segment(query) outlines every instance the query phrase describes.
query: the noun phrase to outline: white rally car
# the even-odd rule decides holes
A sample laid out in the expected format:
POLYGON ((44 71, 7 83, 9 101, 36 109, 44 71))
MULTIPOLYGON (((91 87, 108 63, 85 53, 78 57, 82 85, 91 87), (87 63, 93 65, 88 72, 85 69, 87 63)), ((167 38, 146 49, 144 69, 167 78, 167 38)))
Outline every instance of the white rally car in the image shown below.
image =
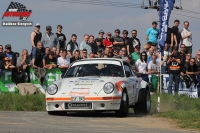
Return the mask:
POLYGON ((135 74, 132 70, 130 66, 127 62, 120 59, 110 58, 94 58, 92 59, 85 59, 76 61, 72 63, 65 75, 61 80, 56 81, 49 85, 46 91, 46 109, 50 115, 59 114, 57 113, 66 112, 93 111, 115 111, 117 117, 126 117, 128 113, 129 108, 134 108, 134 113, 144 113, 146 114, 150 112, 151 103, 150 96, 150 92, 148 83, 142 80, 139 73, 135 74))

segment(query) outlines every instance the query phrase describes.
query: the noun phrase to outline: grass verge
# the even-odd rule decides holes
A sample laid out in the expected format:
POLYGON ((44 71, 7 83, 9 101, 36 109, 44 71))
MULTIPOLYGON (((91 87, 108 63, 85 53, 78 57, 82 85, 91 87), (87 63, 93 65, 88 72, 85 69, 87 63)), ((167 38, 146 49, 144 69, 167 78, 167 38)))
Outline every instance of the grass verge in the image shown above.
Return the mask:
POLYGON ((200 132, 200 99, 195 99, 187 97, 189 96, 183 95, 179 96, 175 95, 176 96, 165 94, 154 94, 152 97, 152 108, 151 113, 154 113, 156 117, 160 117, 169 118, 175 120, 177 124, 180 128, 192 129, 199 130, 200 132), (157 104, 157 99, 159 95, 160 97, 160 113, 155 113, 157 109, 156 110, 157 104))
POLYGON ((45 102, 45 95, 41 94, 33 95, 27 95, 23 96, 19 94, 15 94, 9 93, 8 94, 0 95, 0 110, 3 111, 43 111, 47 110, 44 108, 46 107, 45 102))

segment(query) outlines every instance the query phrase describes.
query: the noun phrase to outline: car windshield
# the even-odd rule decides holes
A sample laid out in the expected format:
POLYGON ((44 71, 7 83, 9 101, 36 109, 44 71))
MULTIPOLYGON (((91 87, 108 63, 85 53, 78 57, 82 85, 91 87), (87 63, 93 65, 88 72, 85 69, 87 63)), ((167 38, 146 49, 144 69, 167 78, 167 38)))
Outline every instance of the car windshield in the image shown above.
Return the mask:
MULTIPOLYGON (((77 77, 94 76, 102 76, 119 77, 124 77, 124 74, 123 69, 120 63, 117 63, 111 64, 100 62, 98 64, 96 60, 95 62, 91 62, 87 64, 83 63, 85 64, 79 63, 71 66, 65 75, 65 78, 73 77, 77 77)), ((82 62, 84 62, 83 60, 82 62)))

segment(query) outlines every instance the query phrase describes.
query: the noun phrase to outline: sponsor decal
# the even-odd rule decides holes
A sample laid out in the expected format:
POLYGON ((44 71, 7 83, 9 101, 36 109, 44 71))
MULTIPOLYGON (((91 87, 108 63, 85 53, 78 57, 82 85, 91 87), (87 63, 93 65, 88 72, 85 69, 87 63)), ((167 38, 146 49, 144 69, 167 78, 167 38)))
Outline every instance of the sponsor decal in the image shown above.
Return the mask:
POLYGON ((82 84, 78 83, 76 84, 75 85, 75 86, 86 85, 94 85, 92 84, 82 84))
POLYGON ((91 93, 89 92, 70 92, 69 95, 89 95, 91 93))

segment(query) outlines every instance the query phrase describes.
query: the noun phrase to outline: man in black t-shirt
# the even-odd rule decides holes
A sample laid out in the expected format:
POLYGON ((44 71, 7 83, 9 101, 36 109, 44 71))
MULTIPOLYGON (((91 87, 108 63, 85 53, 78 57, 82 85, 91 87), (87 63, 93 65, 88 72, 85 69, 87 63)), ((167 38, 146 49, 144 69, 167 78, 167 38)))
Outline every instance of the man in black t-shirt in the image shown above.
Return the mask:
POLYGON ((57 65, 57 60, 53 51, 48 52, 50 53, 45 57, 45 63, 46 61, 45 68, 46 68, 50 70, 50 69, 58 67, 57 66, 56 63, 57 65))
POLYGON ((171 29, 171 46, 172 50, 175 45, 175 47, 179 47, 180 39, 181 41, 181 34, 178 27, 180 23, 180 21, 179 20, 175 20, 174 23, 174 25, 171 29))
POLYGON ((103 37, 105 33, 103 30, 100 30, 98 34, 99 34, 99 38, 98 36, 94 41, 94 47, 92 48, 92 52, 95 54, 97 54, 97 50, 100 48, 103 48, 104 50, 103 42, 104 38, 103 37))
POLYGON ((122 34, 123 34, 122 38, 124 41, 125 46, 127 46, 127 44, 129 39, 128 34, 129 34, 127 30, 124 30, 122 34))
POLYGON ((70 58, 70 63, 71 63, 77 60, 81 59, 80 56, 80 51, 78 50, 77 49, 74 53, 72 58, 70 58))
POLYGON ((60 49, 63 48, 65 49, 66 45, 66 37, 62 32, 61 34, 62 30, 62 25, 58 25, 57 27, 57 31, 56 35, 57 35, 59 41, 60 49))
POLYGON ((194 58, 191 58, 189 62, 190 63, 187 63, 185 70, 186 68, 186 74, 188 74, 192 79, 195 84, 199 83, 198 82, 196 78, 196 76, 200 75, 199 74, 198 70, 198 66, 196 65, 195 60, 194 58))
POLYGON ((132 37, 128 40, 127 45, 127 51, 128 55, 131 55, 134 51, 134 47, 138 45, 141 46, 140 41, 137 37, 136 39, 137 35, 137 30, 132 30, 131 34, 132 32, 132 37))

